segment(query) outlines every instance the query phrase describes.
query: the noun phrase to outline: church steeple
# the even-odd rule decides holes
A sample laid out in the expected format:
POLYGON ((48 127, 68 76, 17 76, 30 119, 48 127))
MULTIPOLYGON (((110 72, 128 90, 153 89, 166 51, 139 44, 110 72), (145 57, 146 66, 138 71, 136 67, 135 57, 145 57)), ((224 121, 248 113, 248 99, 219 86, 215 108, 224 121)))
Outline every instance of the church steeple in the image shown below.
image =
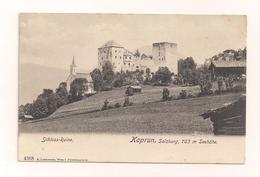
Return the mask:
POLYGON ((72 75, 76 75, 76 66, 74 56, 73 57, 72 64, 70 66, 70 74, 72 75))

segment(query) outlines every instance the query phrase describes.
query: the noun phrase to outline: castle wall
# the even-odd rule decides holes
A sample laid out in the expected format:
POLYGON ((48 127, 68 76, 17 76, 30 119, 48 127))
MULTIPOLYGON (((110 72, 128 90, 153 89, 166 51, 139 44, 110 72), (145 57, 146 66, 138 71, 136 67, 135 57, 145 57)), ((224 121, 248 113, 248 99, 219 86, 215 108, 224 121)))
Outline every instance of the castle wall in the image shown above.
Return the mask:
POLYGON ((141 59, 141 57, 136 57, 130 52, 126 49, 120 46, 121 47, 112 46, 100 48, 98 50, 98 66, 101 71, 102 67, 106 61, 110 61, 113 66, 113 68, 114 72, 127 71, 134 71, 137 69, 146 71, 146 68, 150 68, 152 73, 157 71, 159 67, 163 67, 167 66, 170 70, 176 74, 177 74, 178 62, 178 58, 176 54, 177 48, 177 44, 173 43, 163 42, 159 42, 161 43, 153 43, 152 52, 153 57, 152 58, 148 57, 144 59, 141 59))
POLYGON ((177 50, 177 44, 173 43, 163 42, 159 43, 153 43, 153 50, 152 48, 153 57, 155 64, 156 68, 153 69, 157 70, 160 67, 165 67, 167 66, 170 70, 176 74, 177 73, 178 63, 177 64, 178 58, 176 54, 177 50))

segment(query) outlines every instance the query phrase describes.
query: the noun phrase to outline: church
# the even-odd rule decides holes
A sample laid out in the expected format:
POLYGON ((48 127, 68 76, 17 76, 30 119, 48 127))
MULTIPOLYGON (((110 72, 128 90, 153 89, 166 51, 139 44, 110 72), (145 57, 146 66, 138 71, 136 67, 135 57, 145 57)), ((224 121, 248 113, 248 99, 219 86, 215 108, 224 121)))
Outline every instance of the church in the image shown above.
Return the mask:
POLYGON ((85 84, 86 90, 85 95, 90 95, 95 93, 93 81, 91 76, 90 73, 86 73, 78 72, 76 71, 77 67, 75 63, 75 60, 73 55, 72 65, 71 63, 70 68, 70 73, 66 81, 68 88, 69 91, 70 89, 70 85, 73 81, 74 79, 81 78, 86 79, 87 81, 86 86, 85 84))

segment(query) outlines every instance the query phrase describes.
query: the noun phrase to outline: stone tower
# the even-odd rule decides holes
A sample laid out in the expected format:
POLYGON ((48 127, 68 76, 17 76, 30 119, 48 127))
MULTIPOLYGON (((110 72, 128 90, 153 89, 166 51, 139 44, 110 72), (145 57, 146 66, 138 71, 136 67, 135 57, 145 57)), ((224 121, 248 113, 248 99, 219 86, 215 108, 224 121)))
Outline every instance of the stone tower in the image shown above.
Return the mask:
POLYGON ((160 42, 158 43, 153 43, 152 53, 153 55, 153 59, 156 67, 157 66, 163 67, 167 66, 170 70, 172 72, 174 72, 174 74, 177 74, 178 62, 178 58, 176 54, 177 52, 177 44, 175 43, 164 42, 160 42))

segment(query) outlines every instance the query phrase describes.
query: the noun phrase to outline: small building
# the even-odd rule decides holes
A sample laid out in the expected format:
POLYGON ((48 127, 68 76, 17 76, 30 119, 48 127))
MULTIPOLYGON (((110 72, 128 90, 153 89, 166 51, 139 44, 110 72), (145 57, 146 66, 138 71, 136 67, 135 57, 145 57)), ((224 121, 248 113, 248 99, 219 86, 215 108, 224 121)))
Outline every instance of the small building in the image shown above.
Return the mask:
POLYGON ((231 60, 211 61, 211 62, 208 69, 210 70, 211 75, 211 79, 214 80, 215 78, 220 76, 225 77, 231 75, 241 76, 246 74, 246 60, 242 59, 244 60, 238 60, 240 61, 235 60, 231 60))
POLYGON ((86 86, 86 90, 85 95, 91 95, 95 93, 93 81, 91 76, 90 73, 82 73, 76 72, 76 67, 78 66, 76 66, 74 57, 73 56, 72 64, 70 66, 70 73, 66 81, 67 82, 68 90, 70 90, 70 85, 73 81, 73 80, 78 78, 82 78, 87 80, 86 86))
POLYGON ((136 93, 141 93, 142 89, 141 86, 137 85, 133 86, 131 86, 127 87, 126 91, 126 95, 131 96, 136 93))
POLYGON ((226 104, 222 107, 216 109, 212 109, 200 115, 201 116, 205 119, 211 118, 210 119, 213 123, 213 133, 216 135, 245 135, 246 131, 246 96, 242 95, 238 100, 230 104, 226 104))

